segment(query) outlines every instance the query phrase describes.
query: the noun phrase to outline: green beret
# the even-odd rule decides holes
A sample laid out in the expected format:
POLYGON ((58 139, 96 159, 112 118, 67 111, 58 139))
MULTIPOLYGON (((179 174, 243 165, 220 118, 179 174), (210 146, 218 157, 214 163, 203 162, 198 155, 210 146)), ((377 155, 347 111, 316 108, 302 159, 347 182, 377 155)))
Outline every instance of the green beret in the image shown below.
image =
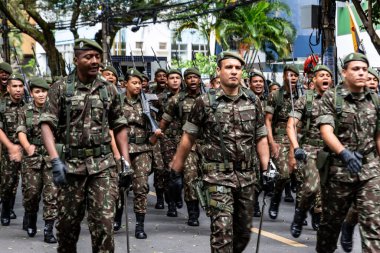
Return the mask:
POLYGON ((245 65, 245 60, 238 54, 233 52, 227 51, 223 51, 225 52, 221 52, 217 57, 217 64, 219 65, 222 60, 229 59, 236 59, 240 61, 242 65, 245 65))
POLYGON ((177 74, 181 76, 182 79, 182 74, 179 70, 175 69, 171 69, 169 70, 168 71, 167 76, 171 75, 172 74, 177 74))
POLYGON ((374 76, 379 80, 380 80, 379 75, 379 74, 374 68, 370 67, 369 69, 368 67, 368 73, 372 74, 374 76))
POLYGON ((45 77, 45 81, 49 84, 51 84, 49 85, 53 84, 53 78, 51 77, 45 77))
POLYGON ((158 68, 155 72, 154 76, 155 75, 156 75, 160 72, 168 73, 166 72, 168 71, 162 68, 158 68))
POLYGON ((118 79, 118 81, 125 81, 125 79, 123 75, 121 75, 118 79))
POLYGON ((146 74, 142 73, 142 78, 147 80, 148 82, 149 80, 149 78, 146 74))
POLYGON ((211 82, 217 78, 219 78, 219 76, 215 74, 213 75, 211 75, 210 78, 210 82, 211 82))
POLYGON ((6 62, 1 62, 0 65, 0 70, 2 70, 8 73, 8 74, 12 74, 13 73, 11 65, 6 62))
POLYGON ((33 77, 29 79, 29 87, 31 91, 34 88, 42 88, 46 90, 49 90, 49 86, 48 84, 43 78, 39 77, 33 77))
POLYGON ((118 78, 118 74, 116 69, 112 66, 110 65, 108 65, 101 70, 103 71, 109 71, 113 73, 116 77, 117 78, 118 78))
POLYGON ((299 74, 299 70, 296 65, 292 64, 288 64, 284 66, 283 73, 287 72, 285 71, 290 71, 297 74, 298 76, 299 74))
POLYGON ((276 82, 272 82, 271 84, 270 82, 269 88, 273 86, 276 86, 281 87, 281 85, 280 84, 276 82))
POLYGON ((137 70, 138 69, 131 68, 127 70, 126 75, 127 77, 132 76, 137 77, 142 81, 143 81, 142 78, 142 73, 137 70))
POLYGON ((186 75, 194 74, 198 76, 199 77, 201 77, 201 74, 197 68, 190 68, 186 69, 184 73, 184 77, 188 76, 186 75))
POLYGON ((22 75, 18 73, 14 73, 10 75, 8 79, 8 81, 11 80, 18 80, 22 82, 23 84, 25 83, 24 79, 22 75))
POLYGON ((263 73, 259 71, 255 70, 253 70, 253 71, 249 73, 250 78, 254 77, 255 76, 260 76, 264 81, 265 83, 265 78, 263 73))
POLYGON ((96 41, 88 39, 82 39, 84 38, 75 40, 74 45, 74 50, 95 50, 101 53, 103 52, 103 50, 102 48, 96 41))
POLYGON ((312 72, 315 74, 316 72, 324 70, 325 71, 329 72, 332 77, 333 75, 333 74, 331 70, 325 65, 317 65, 313 68, 312 72))
POLYGON ((345 57, 343 61, 343 65, 345 65, 349 62, 354 61, 361 61, 367 63, 368 66, 369 64, 367 57, 363 54, 359 53, 351 53, 345 57))

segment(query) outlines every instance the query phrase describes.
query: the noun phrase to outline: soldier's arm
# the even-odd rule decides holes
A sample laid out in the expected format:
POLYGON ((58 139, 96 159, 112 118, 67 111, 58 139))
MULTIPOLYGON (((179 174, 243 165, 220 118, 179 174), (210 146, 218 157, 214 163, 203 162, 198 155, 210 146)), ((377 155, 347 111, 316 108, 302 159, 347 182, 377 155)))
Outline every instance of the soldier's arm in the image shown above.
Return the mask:
POLYGON ((297 138, 296 127, 299 121, 299 119, 293 117, 289 117, 288 119, 286 131, 292 148, 298 148, 299 146, 299 144, 297 138))
POLYGON ((122 128, 115 129, 114 132, 115 139, 117 147, 120 153, 124 158, 126 160, 131 164, 131 161, 129 155, 129 144, 128 139, 127 128, 125 127, 120 127, 122 128))
POLYGON ((260 163, 260 167, 263 172, 266 171, 267 171, 270 157, 269 147, 267 138, 263 137, 257 141, 257 152, 259 157, 260 163))
POLYGON ((56 143, 55 142, 53 131, 51 129, 49 124, 47 123, 41 123, 41 134, 44 145, 48 153, 51 160, 55 158, 58 158, 59 156, 55 146, 56 143))
POLYGON ((23 132, 19 132, 17 136, 18 136, 19 141, 21 145, 27 153, 29 156, 33 155, 35 150, 35 146, 31 144, 30 143, 27 138, 27 135, 23 132))
POLYGON ((121 158, 120 153, 117 147, 113 131, 111 130, 109 131, 111 138, 111 148, 115 159, 118 160, 121 158))
POLYGON ((257 118, 255 136, 256 146, 258 157, 260 161, 260 167, 263 172, 267 171, 270 157, 270 154, 268 140, 267 135, 268 137, 268 132, 265 124, 265 120, 262 105, 261 107, 261 103, 258 98, 257 100, 256 98, 256 112, 257 118))
POLYGON ((273 136, 272 128, 272 124, 273 114, 267 112, 265 115, 265 123, 268 133, 267 137, 268 139, 269 144, 274 157, 277 158, 279 155, 279 144, 276 143, 273 136))
POLYGON ((20 162, 22 158, 22 154, 20 146, 15 144, 9 140, 9 139, 2 129, 0 129, 0 142, 7 148, 9 155, 10 160, 18 162, 20 162))
POLYGON ((335 135, 334 133, 334 129, 331 125, 325 124, 324 124, 320 126, 320 129, 322 138, 326 144, 330 149, 330 150, 336 154, 342 153, 340 152, 344 150, 344 147, 335 135))
POLYGON ((172 169, 177 172, 181 172, 183 168, 186 159, 190 152, 192 147, 195 143, 196 137, 186 132, 183 132, 180 143, 175 154, 173 158, 171 169, 172 169))
POLYGON ((378 154, 380 154, 380 132, 376 134, 376 145, 378 154))

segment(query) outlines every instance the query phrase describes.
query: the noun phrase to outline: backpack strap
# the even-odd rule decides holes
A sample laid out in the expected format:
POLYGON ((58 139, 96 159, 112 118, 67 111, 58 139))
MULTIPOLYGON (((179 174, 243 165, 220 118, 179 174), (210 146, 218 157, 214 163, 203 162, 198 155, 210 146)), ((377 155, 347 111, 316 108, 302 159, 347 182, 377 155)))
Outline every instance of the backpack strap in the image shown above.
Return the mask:
POLYGON ((33 126, 33 107, 32 107, 28 105, 25 113, 26 121, 26 126, 27 130, 30 130, 33 126))
POLYGON ((305 113, 306 119, 306 126, 304 129, 304 133, 307 133, 310 129, 310 124, 312 115, 313 103, 315 93, 314 90, 307 90, 306 95, 306 104, 305 109, 306 109, 305 113))
POLYGON ((210 106, 212 110, 216 120, 219 137, 220 141, 221 151, 223 158, 224 164, 224 168, 228 170, 230 167, 227 157, 226 153, 226 149, 223 136, 221 129, 220 121, 219 116, 217 113, 217 108, 219 104, 219 103, 216 99, 216 93, 214 89, 210 89, 207 93, 208 95, 210 106))
POLYGON ((75 82, 75 73, 71 73, 68 77, 67 81, 65 94, 66 108, 66 128, 65 143, 65 147, 67 151, 69 150, 70 134, 70 118, 72 102, 71 98, 74 96, 75 82))
POLYGON ((278 92, 274 94, 276 95, 274 97, 275 105, 274 112, 272 122, 272 127, 274 127, 278 120, 278 113, 277 113, 279 109, 281 109, 284 103, 284 88, 280 88, 278 92))
POLYGON ((343 100, 342 91, 342 87, 341 85, 337 85, 335 89, 335 106, 336 112, 334 135, 338 136, 338 129, 339 129, 342 112, 343 100))
POLYGON ((100 99, 103 103, 102 123, 102 127, 101 138, 103 144, 105 143, 106 129, 106 121, 107 117, 110 107, 111 102, 110 97, 109 97, 107 88, 105 83, 103 83, 100 88, 99 93, 100 91, 100 99))

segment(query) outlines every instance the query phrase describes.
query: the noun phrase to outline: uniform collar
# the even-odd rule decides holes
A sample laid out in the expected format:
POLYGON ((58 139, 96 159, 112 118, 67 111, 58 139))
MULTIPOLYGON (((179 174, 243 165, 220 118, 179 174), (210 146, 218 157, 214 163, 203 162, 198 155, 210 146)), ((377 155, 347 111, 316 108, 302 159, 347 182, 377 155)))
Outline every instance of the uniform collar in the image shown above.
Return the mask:
MULTIPOLYGON (((215 97, 217 101, 220 98, 224 97, 228 99, 230 99, 230 96, 225 94, 224 90, 221 88, 219 88, 215 90, 215 97)), ((249 97, 249 96, 245 90, 243 90, 240 86, 239 89, 238 94, 234 97, 236 98, 235 100, 239 99, 238 98, 242 97, 246 99, 249 97)))
MULTIPOLYGON (((356 97, 352 92, 348 90, 345 84, 340 84, 341 86, 341 93, 342 97, 346 98, 347 97, 354 98, 352 99, 357 99, 357 95, 356 97)), ((370 96, 371 91, 368 87, 364 87, 364 93, 363 91, 364 96, 360 96, 360 98, 370 96)))

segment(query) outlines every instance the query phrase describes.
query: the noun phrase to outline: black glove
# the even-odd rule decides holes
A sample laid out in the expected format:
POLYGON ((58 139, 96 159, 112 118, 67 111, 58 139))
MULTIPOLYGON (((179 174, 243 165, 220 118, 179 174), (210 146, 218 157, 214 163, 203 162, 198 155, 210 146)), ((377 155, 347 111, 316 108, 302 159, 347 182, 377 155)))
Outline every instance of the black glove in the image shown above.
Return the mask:
POLYGON ((52 167, 53 181, 56 186, 63 186, 66 184, 67 184, 66 176, 67 170, 66 166, 59 158, 55 158, 51 160, 52 167))
POLYGON ((121 167, 121 171, 119 174, 119 187, 122 187, 129 188, 132 183, 133 170, 131 168, 128 162, 122 157, 120 160, 121 167))
POLYGON ((344 149, 339 155, 340 159, 341 159, 348 170, 351 173, 357 174, 358 173, 361 171, 362 164, 362 160, 363 156, 359 153, 354 151, 354 152, 349 151, 348 149, 344 149))
POLYGON ((303 149, 299 148, 295 148, 294 151, 295 159, 298 161, 306 161, 307 157, 307 155, 305 151, 303 149))
POLYGON ((274 188, 275 181, 275 177, 271 176, 266 170, 265 172, 263 172, 261 176, 262 184, 262 190, 267 193, 269 192, 273 192, 274 188))
POLYGON ((175 171, 171 169, 170 172, 170 177, 168 187, 169 187, 169 191, 171 198, 174 202, 178 202, 181 201, 182 198, 181 193, 182 195, 183 182, 182 173, 178 172, 175 171))

